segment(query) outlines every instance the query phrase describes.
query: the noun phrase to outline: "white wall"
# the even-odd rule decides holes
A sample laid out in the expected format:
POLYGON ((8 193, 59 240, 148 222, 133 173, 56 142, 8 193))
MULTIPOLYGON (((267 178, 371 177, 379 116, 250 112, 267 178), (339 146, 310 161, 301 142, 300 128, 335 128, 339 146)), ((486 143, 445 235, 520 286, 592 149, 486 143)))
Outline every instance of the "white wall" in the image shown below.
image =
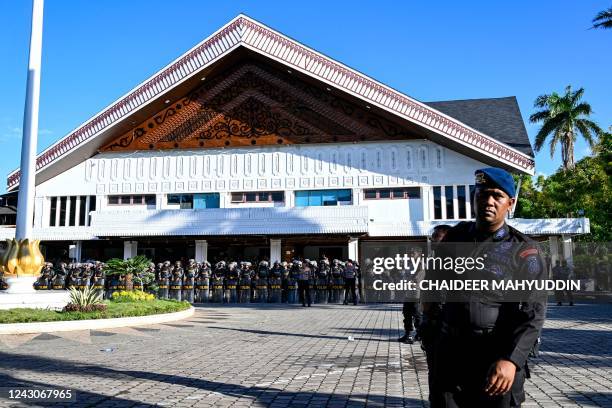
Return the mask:
MULTIPOLYGON (((486 165, 426 140, 410 140, 412 141, 340 144, 262 146, 247 148, 125 152, 121 153, 101 153, 36 187, 36 197, 76 195, 99 195, 98 210, 117 208, 104 205, 106 195, 123 194, 151 194, 164 195, 172 193, 221 192, 221 207, 243 207, 252 204, 232 204, 228 193, 232 191, 285 191, 285 205, 292 206, 294 190, 349 188, 355 193, 364 188, 461 184, 472 184, 474 171, 486 165)), ((403 206, 394 200, 371 211, 387 212, 386 206, 403 206)), ((365 199, 360 204, 370 205, 365 199)))

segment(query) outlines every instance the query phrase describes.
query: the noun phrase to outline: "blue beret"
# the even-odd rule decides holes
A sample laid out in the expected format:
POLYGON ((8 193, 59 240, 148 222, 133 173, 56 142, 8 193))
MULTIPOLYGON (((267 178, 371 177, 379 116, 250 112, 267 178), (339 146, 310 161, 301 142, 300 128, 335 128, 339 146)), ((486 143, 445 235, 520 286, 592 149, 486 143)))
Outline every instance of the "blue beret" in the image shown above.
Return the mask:
POLYGON ((485 186, 499 188, 511 197, 515 197, 516 194, 514 181, 510 173, 500 168, 491 167, 476 170, 475 175, 475 180, 476 188, 485 186))

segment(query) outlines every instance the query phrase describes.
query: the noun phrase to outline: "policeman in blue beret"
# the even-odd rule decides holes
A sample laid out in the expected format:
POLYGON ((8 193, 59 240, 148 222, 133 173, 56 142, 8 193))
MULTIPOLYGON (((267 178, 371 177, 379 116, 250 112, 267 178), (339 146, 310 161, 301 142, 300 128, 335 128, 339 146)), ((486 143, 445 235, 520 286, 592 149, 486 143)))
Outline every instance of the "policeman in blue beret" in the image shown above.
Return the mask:
MULTIPOLYGON (((433 350, 430 384, 430 407, 503 407, 520 406, 524 399, 523 383, 528 374, 527 359, 530 351, 537 339, 544 320, 545 300, 530 293, 519 293, 512 297, 501 291, 451 291, 444 295, 445 302, 429 302, 425 308, 425 313, 437 314, 428 318, 440 322, 433 350)), ((465 280, 478 279, 504 281, 525 278, 543 279, 545 270, 543 257, 536 243, 506 223, 507 216, 514 204, 516 195, 513 177, 501 168, 484 168, 476 171, 473 201, 475 220, 462 222, 448 230, 436 254, 440 258, 464 256, 468 246, 471 257, 484 259, 482 269, 459 274, 457 267, 450 271, 434 271, 430 276, 451 280, 460 276, 465 280)))

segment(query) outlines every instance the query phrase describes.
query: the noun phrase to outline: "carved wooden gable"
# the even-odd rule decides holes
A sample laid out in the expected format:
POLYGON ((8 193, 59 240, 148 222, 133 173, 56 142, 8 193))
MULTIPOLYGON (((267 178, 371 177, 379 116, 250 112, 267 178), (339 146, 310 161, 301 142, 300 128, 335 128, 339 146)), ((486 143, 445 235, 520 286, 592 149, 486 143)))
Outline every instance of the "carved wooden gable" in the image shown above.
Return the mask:
POLYGON ((365 107, 361 107, 331 94, 329 90, 308 84, 292 76, 255 63, 246 63, 225 74, 214 77, 201 86, 155 115, 104 146, 101 151, 128 151, 136 150, 289 144, 344 142, 371 140, 394 140, 415 138, 412 132, 372 113, 365 107))

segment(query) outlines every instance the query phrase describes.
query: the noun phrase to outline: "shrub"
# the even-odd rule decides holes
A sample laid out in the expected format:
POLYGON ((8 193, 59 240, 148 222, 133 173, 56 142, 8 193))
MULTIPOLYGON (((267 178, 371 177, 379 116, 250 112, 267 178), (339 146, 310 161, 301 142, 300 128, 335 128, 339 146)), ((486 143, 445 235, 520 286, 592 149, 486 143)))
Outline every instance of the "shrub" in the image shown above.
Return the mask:
POLYGON ((73 287, 70 290, 70 299, 68 304, 62 311, 81 311, 85 312, 92 311, 101 311, 106 309, 106 305, 102 303, 102 294, 96 290, 95 290, 90 287, 86 287, 82 290, 78 290, 73 287))
POLYGON ((70 303, 64 307, 62 311, 65 312, 99 312, 106 311, 108 307, 106 304, 102 303, 98 304, 94 304, 86 306, 80 306, 73 303, 70 303))
POLYGON ((116 302, 144 302, 151 301, 155 300, 155 295, 141 291, 117 291, 119 292, 114 292, 112 296, 112 300, 116 302))

